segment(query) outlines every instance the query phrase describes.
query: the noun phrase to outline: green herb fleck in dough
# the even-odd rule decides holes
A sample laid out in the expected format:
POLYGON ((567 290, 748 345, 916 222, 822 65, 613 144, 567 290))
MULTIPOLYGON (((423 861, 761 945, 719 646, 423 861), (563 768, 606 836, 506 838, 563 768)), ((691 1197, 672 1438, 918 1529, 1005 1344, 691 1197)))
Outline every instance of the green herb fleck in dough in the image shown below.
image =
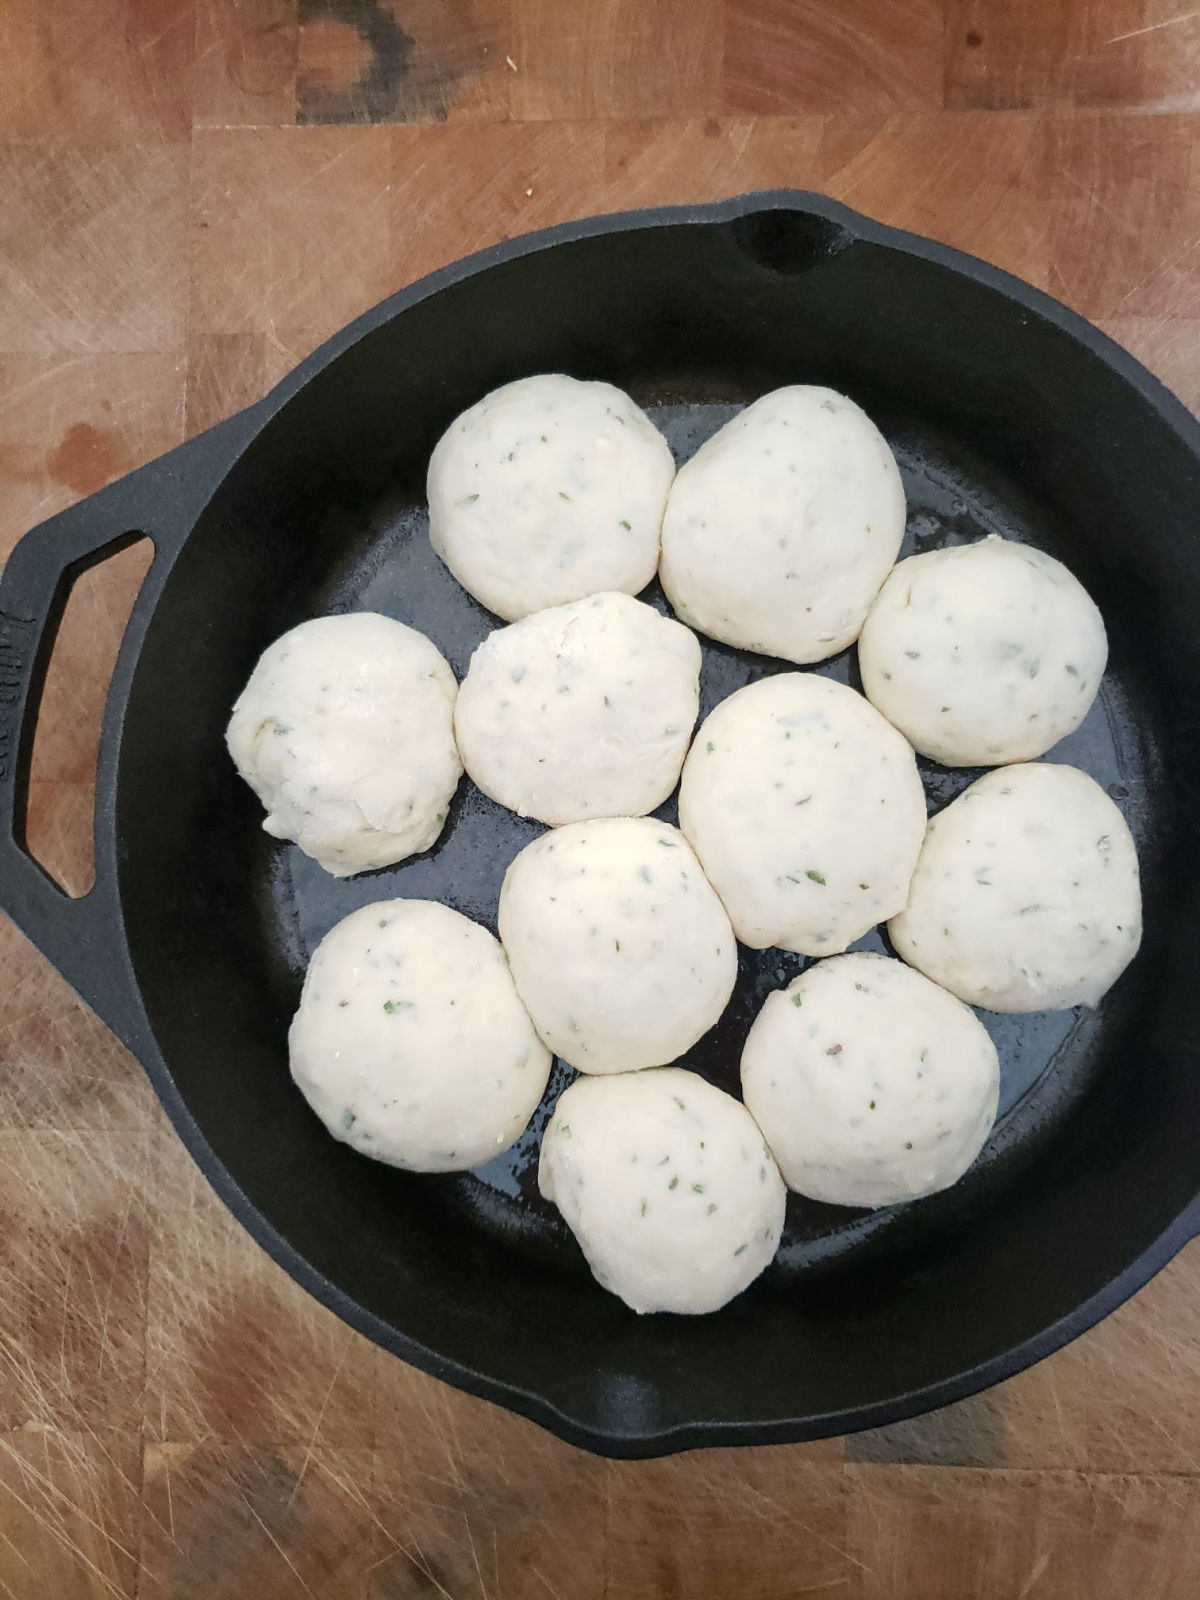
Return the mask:
POLYGON ((1072 664, 1068 663, 1065 667, 1065 671, 1070 675, 1075 676, 1079 676, 1078 668, 1072 664))
POLYGON ((511 681, 515 683, 520 683, 526 675, 527 671, 527 665, 521 664, 511 669, 510 674, 511 681))
POLYGON ((705 1186, 700 1183, 693 1183, 692 1188, 693 1192, 700 1194, 705 1193, 705 1186))
POLYGON ((678 1186, 679 1180, 678 1175, 674 1175, 671 1179, 668 1185, 668 1190, 673 1190, 678 1186))
POLYGON ((711 741, 707 741, 706 746, 707 753, 712 754, 715 750, 715 744, 711 741))
POLYGON ((826 879, 820 872, 814 869, 808 869, 805 874, 808 879, 822 886, 826 886, 826 879))
POLYGON ((350 1006, 350 1001, 347 999, 342 999, 338 1001, 339 1008, 344 1008, 350 1006))
POLYGON ((950 711, 950 707, 947 705, 943 705, 941 708, 941 713, 944 714, 948 713, 950 711))
POLYGON ((813 798, 811 793, 797 800, 793 803, 798 807, 807 804, 813 798))
POLYGON ((626 531, 631 531, 631 524, 629 521, 622 519, 618 525, 626 531))
POLYGON ((869 1103, 869 1109, 873 1110, 876 1109, 876 1101, 872 1099, 869 1103))
POLYGON ((620 941, 618 939, 614 939, 615 952, 619 953, 621 949, 620 941))
POLYGON ((357 1120, 356 1113, 350 1109, 346 1109, 343 1113, 342 1118, 342 1125, 344 1130, 348 1131, 353 1128, 357 1120))
POLYGON ((738 1246, 733 1253, 735 1258, 741 1255, 748 1247, 748 1241, 738 1246))
POLYGON ((674 1103, 678 1106, 681 1111, 686 1111, 686 1105, 679 1096, 672 1096, 674 1103))
POLYGON ((641 1203, 640 1214, 643 1218, 647 1213, 647 1202, 644 1198, 641 1203))
POLYGON ((466 496, 465 503, 469 504, 476 502, 480 497, 479 493, 474 493, 466 496))
POLYGON ((383 1003, 383 1008, 386 1013, 392 1014, 400 1010, 408 1009, 412 1009, 414 1003, 410 1001, 404 1001, 388 1000, 383 1003))
POLYGON ((386 928, 389 924, 387 918, 381 918, 378 924, 381 929, 386 928))
POLYGON ((920 652, 915 650, 907 650, 903 653, 910 659, 918 659, 920 655, 920 652))
POLYGON ((793 1006, 798 1008, 802 1007, 803 1001, 801 994, 795 992, 790 999, 793 1006))
POLYGON ((652 875, 648 865, 643 864, 638 869, 638 875, 640 879, 649 885, 652 881, 652 875))
POLYGON ((603 697, 603 703, 606 708, 609 708, 611 705, 610 697, 606 694, 603 697))
POLYGON ((706 1215, 712 1215, 718 1208, 716 1203, 709 1203, 706 1209, 706 1215))
POLYGON ((886 671, 881 674, 885 680, 891 680, 892 674, 886 671))
POLYGON ((275 722, 272 731, 275 736, 282 736, 288 734, 292 731, 290 726, 275 722))
POLYGON ((1097 841, 1097 848, 1101 853, 1105 853, 1109 851, 1111 847, 1111 842, 1110 835, 1106 834, 1099 837, 1097 841))
POLYGON ((558 491, 559 497, 569 502, 573 499, 565 491, 558 491))

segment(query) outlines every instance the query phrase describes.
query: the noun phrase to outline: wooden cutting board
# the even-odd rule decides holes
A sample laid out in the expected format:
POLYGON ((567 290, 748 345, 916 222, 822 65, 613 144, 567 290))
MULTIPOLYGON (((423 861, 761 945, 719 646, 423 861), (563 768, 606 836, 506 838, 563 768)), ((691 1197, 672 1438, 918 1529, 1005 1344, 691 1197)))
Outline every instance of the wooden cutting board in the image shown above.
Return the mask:
MULTIPOLYGON (((579 214, 785 185, 823 189, 873 214, 977 252, 1062 297, 1136 351, 1192 404, 1200 403, 1200 12, 1173 0, 284 0, 0 0, 0 559, 29 525, 252 400, 338 325, 420 273, 496 239, 579 214)), ((645 1465, 600 1462, 386 1358, 299 1292, 224 1215, 166 1125, 136 1065, 11 927, 1 926, 0 955, 0 1595, 28 1600, 107 1596, 204 1600, 598 1597, 903 1600, 1186 1600, 1200 1592, 1200 1250, 1189 1249, 1132 1304, 1068 1350, 1000 1389, 915 1423, 813 1446, 702 1453, 645 1465)), ((132 550, 76 587, 45 703, 32 796, 32 842, 71 888, 86 885, 90 775, 105 676, 146 557, 132 550)))

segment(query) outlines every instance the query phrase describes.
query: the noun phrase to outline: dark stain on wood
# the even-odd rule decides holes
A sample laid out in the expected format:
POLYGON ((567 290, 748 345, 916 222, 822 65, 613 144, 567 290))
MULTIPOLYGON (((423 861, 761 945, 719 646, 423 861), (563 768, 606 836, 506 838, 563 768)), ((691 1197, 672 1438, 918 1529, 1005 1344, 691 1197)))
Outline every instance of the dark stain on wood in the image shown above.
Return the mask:
POLYGON ((116 430, 98 428, 86 422, 74 424, 47 459, 47 469, 53 480, 81 495, 91 494, 131 468, 135 464, 116 430))
POLYGON ((301 39, 297 85, 297 121, 302 124, 351 124, 445 120, 455 74, 420 66, 416 43, 384 0, 299 0, 301 39), (353 30, 365 47, 357 53, 337 39, 337 24, 353 30), (305 64, 305 29, 318 59, 305 64), (359 69, 351 81, 337 81, 347 67, 359 69), (318 28, 325 30, 321 37, 314 37, 318 28))

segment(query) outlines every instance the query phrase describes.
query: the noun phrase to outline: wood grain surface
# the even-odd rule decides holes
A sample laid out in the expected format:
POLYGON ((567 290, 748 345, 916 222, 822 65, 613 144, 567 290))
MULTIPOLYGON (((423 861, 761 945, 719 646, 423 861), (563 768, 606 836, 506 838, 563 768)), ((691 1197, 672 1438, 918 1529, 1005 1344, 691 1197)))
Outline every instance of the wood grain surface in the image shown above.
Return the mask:
MULTIPOLYGON (((783 185, 813 187, 987 257, 1061 296, 1129 345, 1193 406, 1200 404, 1200 10, 1169 0, 0 0, 0 560, 30 525, 257 397, 338 325, 419 274, 493 240, 585 213, 783 185)), ((1200 1593, 1200 1248, 1192 1246, 1132 1303, 1079 1343, 1001 1388, 925 1419, 816 1446, 706 1452, 643 1465, 601 1462, 385 1357, 301 1293, 223 1213, 168 1128, 137 1066, 12 927, 0 928, 0 1594, 13 1600, 276 1600, 584 1600, 791 1600, 1190 1600, 1200 1593)), ((37 851, 76 893, 88 884, 91 775, 105 674, 147 558, 135 549, 93 574, 72 596, 39 729, 29 828, 37 851)))

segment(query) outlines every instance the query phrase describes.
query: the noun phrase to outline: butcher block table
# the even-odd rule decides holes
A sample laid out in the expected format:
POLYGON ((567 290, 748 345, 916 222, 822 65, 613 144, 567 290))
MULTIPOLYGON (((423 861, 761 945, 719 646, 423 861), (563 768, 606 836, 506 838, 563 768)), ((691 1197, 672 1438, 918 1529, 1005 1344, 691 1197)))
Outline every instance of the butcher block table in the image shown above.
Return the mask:
MULTIPOLYGON (((1200 11, 1177 0, 309 0, 0 0, 0 559, 29 526, 252 401, 345 321, 428 270, 504 237, 589 213, 787 186, 821 189, 873 215, 979 254, 1059 296, 1131 348, 1191 405, 1200 404, 1200 11)), ((1200 1248, 1193 1245, 1127 1307, 1078 1343, 1002 1387, 925 1419, 816 1445, 699 1452, 646 1464, 601 1461, 385 1356, 300 1291, 225 1214, 166 1123, 137 1065, 12 926, 0 928, 0 1595, 15 1600, 158 1600, 483 1600, 792 1600, 1193 1600, 1200 1595, 1200 1248)), ((91 776, 106 677, 147 556, 132 548, 76 584, 43 704, 31 794, 30 843, 73 893, 88 886, 91 776)))

